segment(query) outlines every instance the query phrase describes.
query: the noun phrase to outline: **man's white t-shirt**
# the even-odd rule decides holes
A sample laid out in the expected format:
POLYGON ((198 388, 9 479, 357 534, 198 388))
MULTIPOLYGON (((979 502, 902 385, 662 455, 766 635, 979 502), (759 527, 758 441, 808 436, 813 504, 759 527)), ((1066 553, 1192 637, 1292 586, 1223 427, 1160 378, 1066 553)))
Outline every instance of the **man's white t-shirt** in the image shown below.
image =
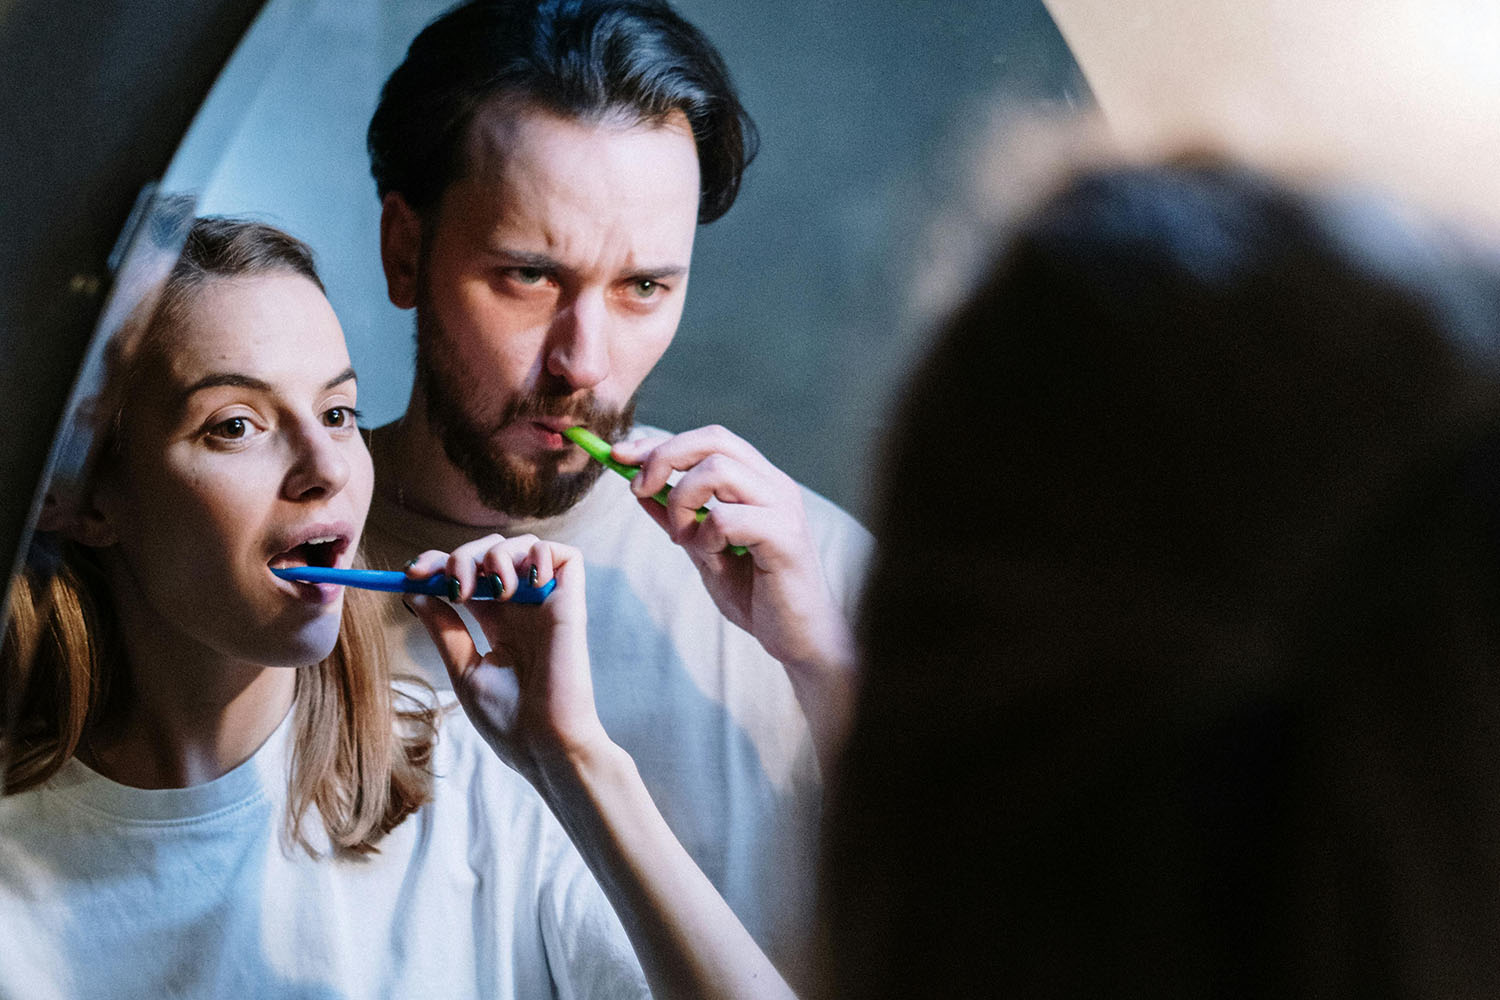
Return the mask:
MULTIPOLYGON (((529 785, 494 755, 458 710, 444 716, 434 757, 434 798, 381 840, 375 856, 314 858, 281 840, 292 713, 250 760, 213 782, 181 789, 145 790, 119 785, 73 759, 47 784, 0 800, 0 997, 30 1000, 73 998, 446 998, 605 998, 650 996, 639 966, 615 914, 557 822, 529 785)), ((320 836, 322 825, 313 810, 304 829, 320 836)))
MULTIPOLYGON (((688 556, 641 510, 625 479, 607 471, 580 502, 561 516, 514 525, 507 534, 531 533, 581 549, 586 567, 590 656, 598 713, 610 738, 630 754, 659 809, 679 839, 767 953, 795 981, 803 970, 813 894, 821 784, 808 726, 782 665, 765 653, 755 638, 722 617, 688 556)), ((490 531, 428 517, 404 507, 386 484, 394 481, 383 454, 375 447, 376 491, 365 535, 365 556, 373 567, 396 569, 424 549, 452 549, 490 531)), ((869 532, 834 504, 804 488, 803 496, 815 543, 834 596, 852 618, 872 544, 869 532)), ((442 689, 448 686, 445 669, 425 629, 394 600, 385 619, 395 668, 420 674, 442 689)))

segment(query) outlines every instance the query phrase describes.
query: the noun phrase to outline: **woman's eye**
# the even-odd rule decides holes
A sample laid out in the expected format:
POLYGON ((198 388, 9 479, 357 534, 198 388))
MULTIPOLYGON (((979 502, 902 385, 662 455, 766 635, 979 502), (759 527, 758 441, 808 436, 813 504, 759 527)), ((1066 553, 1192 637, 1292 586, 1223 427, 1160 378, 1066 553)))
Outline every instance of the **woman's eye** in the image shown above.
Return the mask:
POLYGON ((324 422, 326 426, 334 428, 345 428, 357 426, 359 420, 359 413, 355 408, 344 406, 338 406, 330 409, 324 413, 324 422))
POLYGON ((208 432, 210 436, 224 440, 240 440, 248 436, 251 428, 248 419, 241 417, 234 417, 222 421, 209 428, 208 432))

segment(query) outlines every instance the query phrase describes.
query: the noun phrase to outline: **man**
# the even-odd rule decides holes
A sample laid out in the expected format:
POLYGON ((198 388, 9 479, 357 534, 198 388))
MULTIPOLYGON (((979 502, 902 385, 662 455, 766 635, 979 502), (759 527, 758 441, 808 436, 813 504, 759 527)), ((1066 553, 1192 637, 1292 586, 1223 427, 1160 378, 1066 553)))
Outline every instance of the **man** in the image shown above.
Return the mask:
MULTIPOLYGON (((449 549, 487 533, 537 535, 577 546, 587 559, 590 644, 599 712, 609 734, 630 753, 672 829, 766 950, 784 969, 795 964, 807 930, 820 757, 825 767, 840 737, 853 665, 846 621, 869 544, 868 533, 830 503, 798 486, 743 440, 714 426, 671 436, 633 425, 634 395, 675 334, 685 299, 695 227, 728 211, 754 147, 754 132, 714 48, 663 2, 528 2, 469 3, 425 28, 386 85, 368 133, 373 173, 383 202, 381 247, 390 298, 417 313, 417 374, 407 413, 371 435, 378 487, 366 540, 373 565, 397 566, 425 549, 449 549), (578 423, 615 442, 617 459, 643 467, 633 484, 603 471, 559 433, 578 423), (649 498, 681 471, 666 507, 649 498), (714 511, 700 523, 694 512, 712 499, 714 511)), ((442 666, 421 626, 397 610, 396 644, 434 682, 446 684, 442 666)))

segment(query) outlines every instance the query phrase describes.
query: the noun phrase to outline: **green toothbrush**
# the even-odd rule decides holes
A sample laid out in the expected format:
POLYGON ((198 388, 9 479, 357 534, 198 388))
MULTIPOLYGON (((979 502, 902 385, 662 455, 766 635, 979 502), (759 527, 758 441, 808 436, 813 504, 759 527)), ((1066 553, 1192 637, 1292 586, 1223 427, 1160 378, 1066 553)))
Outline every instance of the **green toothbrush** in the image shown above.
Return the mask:
MULTIPOLYGON (((574 426, 563 430, 562 434, 585 451, 595 460, 628 480, 633 480, 640 471, 638 467, 626 465, 612 458, 610 444, 582 426, 574 426)), ((672 487, 668 484, 652 496, 655 500, 665 506, 672 487)), ((736 555, 746 555, 748 551, 745 546, 731 545, 725 550, 736 555)), ((696 514, 697 521, 702 522, 708 514, 708 508, 698 507, 696 514)))

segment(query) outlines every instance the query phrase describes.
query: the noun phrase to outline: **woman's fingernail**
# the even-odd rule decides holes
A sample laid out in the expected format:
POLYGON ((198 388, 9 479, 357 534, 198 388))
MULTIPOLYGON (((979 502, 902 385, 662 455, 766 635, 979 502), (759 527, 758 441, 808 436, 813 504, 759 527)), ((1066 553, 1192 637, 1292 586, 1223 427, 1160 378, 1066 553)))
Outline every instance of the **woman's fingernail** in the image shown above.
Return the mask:
POLYGON ((490 575, 493 581, 496 597, 499 598, 504 596, 506 589, 506 585, 504 580, 499 573, 491 573, 490 575))
POLYGON ((461 593, 461 582, 456 578, 450 578, 447 587, 449 599, 453 601, 459 601, 461 593))
POLYGON ((405 563, 405 568, 409 569, 415 567, 418 561, 418 557, 414 557, 405 563))
POLYGON ((534 588, 536 587, 539 576, 539 570, 537 566, 532 566, 529 571, 528 578, 529 585, 534 588))

